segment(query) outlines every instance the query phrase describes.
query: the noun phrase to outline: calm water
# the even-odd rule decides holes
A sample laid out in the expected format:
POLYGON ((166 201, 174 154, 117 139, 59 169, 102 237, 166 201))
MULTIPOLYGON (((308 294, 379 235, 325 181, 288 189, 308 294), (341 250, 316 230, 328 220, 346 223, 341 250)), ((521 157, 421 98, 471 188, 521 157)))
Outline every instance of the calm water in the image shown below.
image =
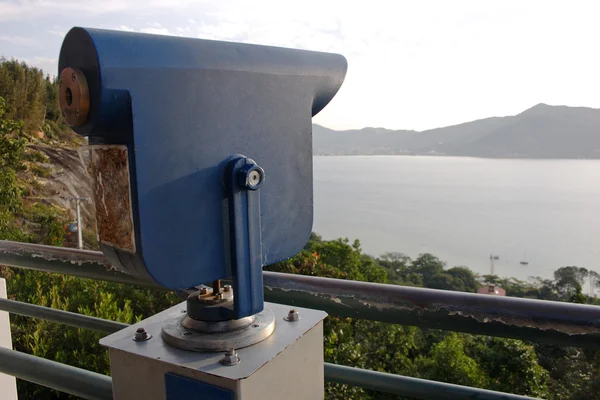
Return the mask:
POLYGON ((313 229, 328 239, 343 237, 360 239, 365 252, 376 256, 388 251, 400 251, 413 257, 427 251, 447 262, 449 266, 466 265, 476 272, 488 273, 490 269, 489 256, 492 252, 500 257, 495 266, 497 275, 524 278, 531 276, 550 277, 553 270, 561 266, 576 265, 600 271, 600 160, 502 160, 452 157, 352 156, 314 157, 315 216, 313 229), (526 267, 518 263, 524 258, 530 263, 526 267))

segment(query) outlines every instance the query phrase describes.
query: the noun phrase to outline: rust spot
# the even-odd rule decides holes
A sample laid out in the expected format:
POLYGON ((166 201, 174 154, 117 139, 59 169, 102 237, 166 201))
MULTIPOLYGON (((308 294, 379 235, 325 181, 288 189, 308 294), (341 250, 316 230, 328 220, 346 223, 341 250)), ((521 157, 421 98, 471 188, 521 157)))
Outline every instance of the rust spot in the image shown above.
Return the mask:
POLYGON ((96 216, 99 241, 109 246, 129 252, 135 253, 135 238, 134 233, 129 174, 128 155, 127 147, 123 145, 100 145, 88 147, 88 171, 92 179, 93 190, 96 208, 96 216))

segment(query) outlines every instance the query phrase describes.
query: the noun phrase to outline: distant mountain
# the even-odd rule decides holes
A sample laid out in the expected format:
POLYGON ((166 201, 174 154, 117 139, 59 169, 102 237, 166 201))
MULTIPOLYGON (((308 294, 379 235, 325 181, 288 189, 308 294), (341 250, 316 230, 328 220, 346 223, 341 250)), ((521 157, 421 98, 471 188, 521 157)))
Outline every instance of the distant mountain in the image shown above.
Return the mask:
POLYGON ((600 109, 580 107, 554 106, 539 104, 515 116, 487 118, 452 126, 422 131, 399 130, 395 131, 382 128, 365 128, 358 130, 335 131, 318 125, 313 125, 313 146, 315 155, 441 155, 510 158, 600 158, 600 109))

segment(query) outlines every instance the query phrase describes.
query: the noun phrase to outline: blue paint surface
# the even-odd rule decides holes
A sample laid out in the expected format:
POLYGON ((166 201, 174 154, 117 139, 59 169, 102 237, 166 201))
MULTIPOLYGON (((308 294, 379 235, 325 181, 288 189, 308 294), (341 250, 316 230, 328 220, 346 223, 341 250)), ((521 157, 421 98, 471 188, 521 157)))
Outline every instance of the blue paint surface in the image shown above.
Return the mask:
POLYGON ((232 391, 208 384, 186 377, 181 376, 171 373, 167 373, 165 376, 165 380, 166 400, 203 400, 207 399, 216 400, 234 400, 235 398, 234 394, 232 391))
POLYGON ((226 163, 233 154, 245 154, 263 168, 268 178, 260 190, 260 258, 263 266, 289 258, 301 250, 310 235, 313 217, 312 142, 311 118, 331 100, 343 81, 347 66, 345 59, 339 55, 271 47, 115 31, 75 28, 66 35, 60 54, 59 70, 68 67, 82 69, 88 81, 90 94, 90 111, 88 121, 74 130, 78 133, 90 137, 92 143, 125 144, 129 150, 130 176, 136 243, 135 255, 103 244, 102 249, 112 262, 134 275, 170 289, 180 289, 232 276, 228 202, 224 182, 226 163))

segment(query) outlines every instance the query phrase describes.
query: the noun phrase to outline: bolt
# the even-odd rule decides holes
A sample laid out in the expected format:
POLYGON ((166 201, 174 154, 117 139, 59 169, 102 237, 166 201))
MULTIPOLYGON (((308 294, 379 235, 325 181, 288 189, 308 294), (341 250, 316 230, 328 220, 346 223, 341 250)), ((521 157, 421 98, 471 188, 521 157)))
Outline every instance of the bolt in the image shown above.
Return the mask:
POLYGON ((287 317, 283 318, 286 320, 291 322, 298 321, 300 318, 300 316, 297 310, 293 309, 289 311, 287 317))
POLYGON ((200 295, 204 295, 208 293, 208 291, 206 287, 202 287, 200 290, 200 295))
POLYGON ((256 186, 260 183, 261 177, 260 171, 254 170, 252 171, 251 171, 248 177, 248 181, 250 185, 255 186, 256 186))
POLYGON ((235 349, 228 349, 225 354, 223 358, 220 361, 221 364, 226 366, 230 366, 237 365, 240 361, 240 359, 235 349))
POLYGON ((263 183, 265 178, 264 174, 264 170, 257 165, 253 163, 251 164, 247 164, 240 168, 239 173, 239 184, 244 187, 250 190, 258 190, 263 183))
POLYGON ((152 336, 142 327, 137 329, 133 338, 134 341, 144 341, 149 340, 152 336))
POLYGON ((75 82, 77 78, 75 73, 73 73, 72 76, 72 81, 75 82))
POLYGON ((215 299, 220 300, 224 299, 223 298, 223 293, 217 293, 215 297, 215 299))
POLYGON ((79 109, 76 109, 75 114, 75 115, 78 119, 80 112, 79 114, 79 109))
POLYGON ((224 285, 224 292, 231 292, 232 290, 232 286, 230 285, 224 285))

